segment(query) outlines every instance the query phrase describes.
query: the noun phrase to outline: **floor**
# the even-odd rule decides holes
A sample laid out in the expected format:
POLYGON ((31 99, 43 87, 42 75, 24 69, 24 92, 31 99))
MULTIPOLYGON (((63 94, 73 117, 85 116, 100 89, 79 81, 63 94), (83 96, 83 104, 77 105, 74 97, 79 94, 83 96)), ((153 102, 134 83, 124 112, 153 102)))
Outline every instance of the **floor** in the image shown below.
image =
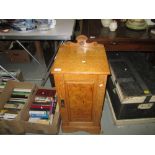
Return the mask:
MULTIPOLYGON (((109 101, 106 95, 105 102, 102 116, 101 123, 102 128, 101 130, 101 134, 104 135, 148 135, 155 134, 155 123, 148 123, 142 124, 128 125, 116 126, 114 123, 113 119, 112 114, 109 107, 109 101)), ((27 81, 35 83, 39 85, 41 81, 41 79, 45 73, 46 71, 46 66, 44 61, 41 62, 41 65, 38 64, 32 60, 31 63, 21 64, 16 64, 10 63, 10 61, 2 54, 0 54, 0 64, 8 70, 13 69, 19 69, 22 71, 23 75, 25 81, 27 81)), ((60 131, 59 134, 62 135, 89 135, 89 133, 80 131, 79 132, 67 133, 63 133, 60 127, 60 131)), ((51 86, 50 80, 48 80, 45 85, 45 87, 50 88, 51 86)))

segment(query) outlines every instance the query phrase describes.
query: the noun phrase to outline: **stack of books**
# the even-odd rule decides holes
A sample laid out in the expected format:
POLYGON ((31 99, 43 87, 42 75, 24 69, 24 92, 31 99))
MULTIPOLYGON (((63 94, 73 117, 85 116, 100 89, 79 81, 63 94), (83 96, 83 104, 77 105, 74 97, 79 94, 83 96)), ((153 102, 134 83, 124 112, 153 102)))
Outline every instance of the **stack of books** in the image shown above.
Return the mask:
POLYGON ((52 124, 53 119, 55 112, 57 101, 56 96, 56 92, 55 90, 43 89, 38 89, 33 102, 30 108, 29 115, 29 122, 44 124, 48 124, 46 125, 52 124))
MULTIPOLYGON (((7 81, 12 80, 14 80, 14 78, 12 78, 9 74, 2 70, 0 70, 0 94, 2 92, 6 85, 7 81)), ((18 78, 19 72, 20 71, 11 71, 9 72, 13 77, 18 78)))
POLYGON ((28 101, 28 98, 32 90, 33 89, 27 89, 23 88, 25 89, 19 88, 14 88, 10 97, 8 101, 4 104, 4 108, 1 110, 0 111, 0 117, 1 119, 5 119, 8 120, 13 119, 17 116, 20 111, 28 101))

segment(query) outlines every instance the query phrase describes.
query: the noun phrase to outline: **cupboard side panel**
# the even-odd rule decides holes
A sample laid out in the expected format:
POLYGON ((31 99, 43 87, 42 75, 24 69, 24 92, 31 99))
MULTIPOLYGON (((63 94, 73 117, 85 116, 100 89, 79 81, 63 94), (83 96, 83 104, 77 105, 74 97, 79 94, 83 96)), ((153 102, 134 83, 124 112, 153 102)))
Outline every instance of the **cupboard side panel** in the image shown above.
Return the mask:
POLYGON ((93 110, 94 114, 94 124, 96 125, 100 125, 100 123, 102 115, 102 111, 104 106, 105 96, 106 83, 107 79, 107 75, 98 75, 97 85, 96 88, 97 86, 96 90, 97 88, 96 96, 95 100, 96 100, 94 104, 95 105, 94 108, 94 112, 93 110))
POLYGON ((64 79, 64 75, 62 74, 54 74, 54 77, 56 89, 58 97, 58 102, 59 104, 61 117, 62 121, 68 123, 69 119, 68 118, 68 110, 67 110, 68 108, 66 102, 65 94, 64 79), (64 100, 64 107, 61 106, 61 100, 64 100))

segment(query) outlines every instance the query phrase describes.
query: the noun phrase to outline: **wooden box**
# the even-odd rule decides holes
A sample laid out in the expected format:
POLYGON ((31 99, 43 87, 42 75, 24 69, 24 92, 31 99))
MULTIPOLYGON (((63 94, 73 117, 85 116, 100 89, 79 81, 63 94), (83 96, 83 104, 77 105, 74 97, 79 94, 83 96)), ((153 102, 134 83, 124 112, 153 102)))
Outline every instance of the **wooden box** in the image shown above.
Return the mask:
POLYGON ((22 82, 10 81, 12 80, 8 81, 5 88, 1 94, 0 95, 0 109, 4 109, 3 108, 5 104, 9 99, 11 95, 14 88, 23 88, 32 89, 31 93, 28 98, 28 100, 25 104, 24 106, 20 111, 15 119, 11 120, 8 120, 0 119, 0 134, 23 134, 25 130, 24 129, 24 128, 20 122, 25 119, 26 119, 25 110, 26 112, 29 107, 30 106, 29 101, 33 95, 34 91, 36 86, 34 84, 27 82, 22 82))
MULTIPOLYGON (((26 120, 25 118, 21 123, 23 124, 25 131, 25 133, 29 133, 33 134, 31 133, 38 134, 50 134, 55 135, 53 134, 58 134, 60 125, 60 118, 59 109, 59 105, 57 102, 57 105, 53 119, 52 124, 46 125, 48 124, 43 124, 31 122, 27 121, 29 120, 29 114, 30 106, 29 109, 25 112, 26 118, 25 116, 26 120)), ((51 90, 55 90, 55 88, 50 88, 52 89, 41 87, 37 87, 33 96, 30 101, 30 105, 31 105, 34 100, 34 99, 36 95, 37 90, 43 88, 41 89, 51 90)))
POLYGON ((87 37, 82 35, 76 38, 78 43, 68 42, 60 46, 60 48, 55 59, 55 61, 52 67, 51 72, 54 76, 56 88, 58 95, 58 101, 60 105, 60 110, 62 121, 62 132, 86 131, 95 134, 99 134, 101 129, 100 122, 102 114, 104 100, 107 75, 110 74, 106 55, 105 51, 104 46, 95 42, 91 43, 86 43, 87 37))

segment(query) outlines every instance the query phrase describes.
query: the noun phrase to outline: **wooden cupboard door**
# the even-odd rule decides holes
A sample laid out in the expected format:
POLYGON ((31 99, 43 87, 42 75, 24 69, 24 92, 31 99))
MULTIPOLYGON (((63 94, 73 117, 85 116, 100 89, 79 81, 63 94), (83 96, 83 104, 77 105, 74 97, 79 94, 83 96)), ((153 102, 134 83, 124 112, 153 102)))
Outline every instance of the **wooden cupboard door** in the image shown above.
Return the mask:
POLYGON ((94 90, 94 83, 92 82, 84 82, 81 81, 77 82, 65 82, 66 94, 66 98, 68 110, 68 115, 69 121, 73 122, 77 121, 82 122, 91 122, 93 118, 92 117, 93 106, 94 90))

